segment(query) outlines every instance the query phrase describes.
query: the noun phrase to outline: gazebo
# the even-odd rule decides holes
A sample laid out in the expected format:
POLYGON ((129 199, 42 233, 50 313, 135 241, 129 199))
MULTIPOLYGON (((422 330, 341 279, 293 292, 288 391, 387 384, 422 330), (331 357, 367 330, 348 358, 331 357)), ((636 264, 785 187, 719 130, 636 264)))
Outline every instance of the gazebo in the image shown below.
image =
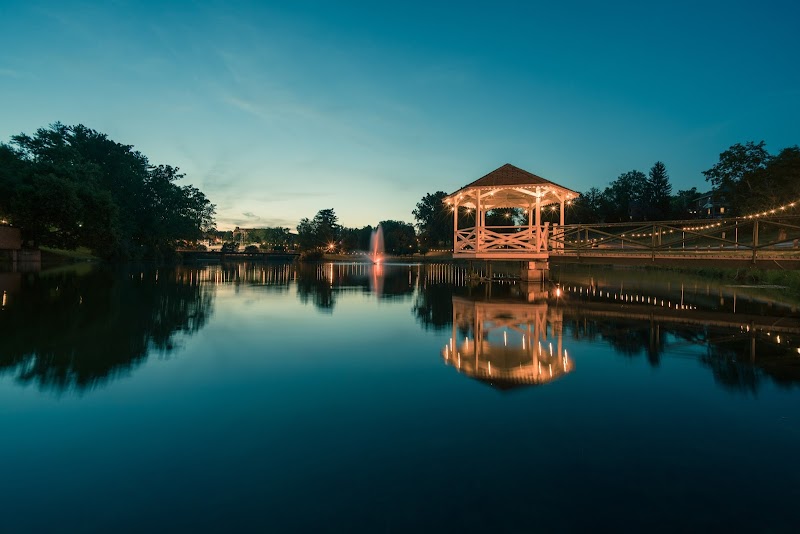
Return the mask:
POLYGON ((533 279, 541 277, 548 269, 548 260, 550 252, 563 246, 560 227, 564 225, 565 207, 577 197, 579 193, 509 164, 506 164, 444 198, 444 203, 449 205, 454 215, 454 241, 453 258, 458 259, 501 260, 520 260, 529 264, 523 270, 523 278, 533 279), (486 226, 486 214, 497 208, 520 208, 527 216, 527 224, 506 226, 486 226), (541 222, 542 209, 549 206, 558 206, 560 211, 560 224, 551 226, 549 222, 541 222), (474 213, 474 227, 459 228, 459 209, 474 213))

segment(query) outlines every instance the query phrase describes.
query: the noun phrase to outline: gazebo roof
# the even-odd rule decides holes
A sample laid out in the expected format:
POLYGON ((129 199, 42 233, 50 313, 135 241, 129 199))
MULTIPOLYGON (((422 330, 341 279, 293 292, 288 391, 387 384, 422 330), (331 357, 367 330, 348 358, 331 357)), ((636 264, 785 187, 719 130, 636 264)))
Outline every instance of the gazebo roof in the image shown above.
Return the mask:
POLYGON ((572 199, 577 197, 579 193, 534 174, 507 163, 446 197, 444 201, 452 204, 455 200, 459 205, 474 206, 475 200, 479 194, 483 197, 485 193, 493 197, 487 206, 523 206, 535 202, 535 197, 539 197, 543 205, 572 199))

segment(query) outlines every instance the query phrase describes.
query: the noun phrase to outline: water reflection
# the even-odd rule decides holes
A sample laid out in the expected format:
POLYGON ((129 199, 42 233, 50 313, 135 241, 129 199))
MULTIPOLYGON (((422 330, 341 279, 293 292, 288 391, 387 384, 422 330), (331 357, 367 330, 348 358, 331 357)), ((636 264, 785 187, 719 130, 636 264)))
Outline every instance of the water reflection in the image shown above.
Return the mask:
POLYGON ((88 389, 125 374, 144 362, 152 351, 164 354, 174 351, 180 342, 182 334, 191 334, 202 328, 213 313, 213 292, 197 283, 196 278, 181 270, 145 270, 129 272, 84 268, 80 271, 71 270, 21 277, 13 291, 5 290, 6 297, 0 317, 0 373, 11 374, 20 382, 58 391, 88 389))
POLYGON ((651 366, 660 367, 663 358, 693 358, 710 369, 717 383, 727 389, 756 392, 765 379, 783 386, 800 385, 800 318, 793 303, 783 304, 773 296, 732 294, 730 288, 688 288, 680 284, 633 284, 630 292, 593 277, 583 280, 574 279, 560 284, 481 283, 452 288, 449 318, 434 301, 445 292, 435 285, 417 295, 415 309, 429 312, 416 315, 438 327, 449 319, 454 334, 442 353, 444 360, 468 375, 502 387, 511 384, 540 384, 572 371, 570 355, 579 360, 600 343, 626 358, 645 357, 651 366), (552 376, 539 374, 542 354, 555 369, 552 376), (732 311, 733 301, 738 301, 738 314, 732 311), (707 301, 709 293, 715 294, 712 304, 707 301), (572 346, 567 357, 566 343, 572 346))
POLYGON ((414 292, 418 266, 363 263, 298 263, 276 264, 259 262, 255 263, 221 264, 197 268, 191 275, 202 284, 231 284, 238 288, 244 286, 257 286, 269 291, 287 292, 292 285, 296 287, 298 299, 304 304, 311 304, 323 312, 332 313, 340 295, 356 292, 370 294, 382 299, 407 298, 414 292))
POLYGON ((442 352, 445 362, 466 375, 503 390, 518 386, 548 383, 572 371, 573 363, 563 345, 562 310, 548 306, 545 292, 541 292, 542 298, 537 302, 523 302, 499 298, 487 301, 458 297, 452 297, 453 322, 452 336, 442 352))
MULTIPOLYGON (((88 268, 36 275, 15 273, 0 275, 0 371, 21 382, 59 391, 87 389, 127 373, 144 362, 151 352, 170 354, 186 336, 201 330, 213 314, 215 293, 222 286, 262 299, 263 306, 279 311, 269 300, 271 295, 296 296, 298 303, 332 315, 338 302, 360 294, 406 307, 428 336, 450 339, 440 353, 445 362, 466 375, 500 388, 547 383, 572 372, 581 373, 581 358, 601 347, 628 359, 644 358, 653 367, 663 366, 668 358, 692 358, 710 370, 719 385, 735 391, 756 391, 766 379, 785 386, 800 385, 800 316, 796 302, 768 292, 720 286, 701 279, 627 271, 555 271, 555 283, 539 286, 508 281, 480 284, 471 280, 466 265, 438 264, 401 265, 361 263, 291 264, 244 263, 127 271, 88 268)), ((364 332, 359 322, 337 326, 356 344, 364 332)))
POLYGON ((640 279, 630 277, 626 280, 617 273, 607 272, 598 277, 589 277, 588 284, 579 285, 577 278, 567 279, 563 289, 564 305, 568 307, 572 334, 578 340, 601 340, 610 344, 620 354, 631 357, 645 354, 651 364, 657 367, 665 354, 672 356, 693 356, 711 370, 717 383, 728 389, 756 391, 763 380, 768 379, 782 386, 800 384, 800 318, 796 300, 778 293, 748 288, 737 288, 711 283, 706 280, 661 275, 660 280, 647 273, 640 279))

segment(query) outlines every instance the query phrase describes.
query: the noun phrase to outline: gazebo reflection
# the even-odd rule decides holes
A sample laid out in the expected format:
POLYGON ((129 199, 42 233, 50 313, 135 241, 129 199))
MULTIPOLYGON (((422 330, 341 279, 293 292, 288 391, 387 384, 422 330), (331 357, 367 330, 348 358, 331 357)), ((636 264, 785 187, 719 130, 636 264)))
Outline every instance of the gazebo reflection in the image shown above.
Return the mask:
POLYGON ((522 302, 510 299, 479 301, 453 296, 453 330, 451 339, 441 352, 444 361, 466 375, 503 390, 522 386, 545 384, 564 376, 574 370, 574 365, 562 343, 562 310, 547 305, 546 298, 536 302, 522 302))

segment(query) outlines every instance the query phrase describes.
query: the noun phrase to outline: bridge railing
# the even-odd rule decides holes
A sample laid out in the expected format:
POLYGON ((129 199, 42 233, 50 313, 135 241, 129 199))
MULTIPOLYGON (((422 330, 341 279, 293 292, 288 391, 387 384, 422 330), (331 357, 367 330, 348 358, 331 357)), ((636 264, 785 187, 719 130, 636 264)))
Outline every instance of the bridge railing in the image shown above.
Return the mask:
POLYGON ((559 233, 554 232, 553 239, 560 241, 560 245, 552 248, 559 252, 574 255, 611 253, 632 255, 646 253, 658 255, 706 251, 724 251, 750 255, 754 260, 766 253, 773 254, 779 251, 800 253, 800 216, 782 216, 784 217, 737 218, 705 220, 661 221, 649 222, 581 224, 565 225, 559 233))

